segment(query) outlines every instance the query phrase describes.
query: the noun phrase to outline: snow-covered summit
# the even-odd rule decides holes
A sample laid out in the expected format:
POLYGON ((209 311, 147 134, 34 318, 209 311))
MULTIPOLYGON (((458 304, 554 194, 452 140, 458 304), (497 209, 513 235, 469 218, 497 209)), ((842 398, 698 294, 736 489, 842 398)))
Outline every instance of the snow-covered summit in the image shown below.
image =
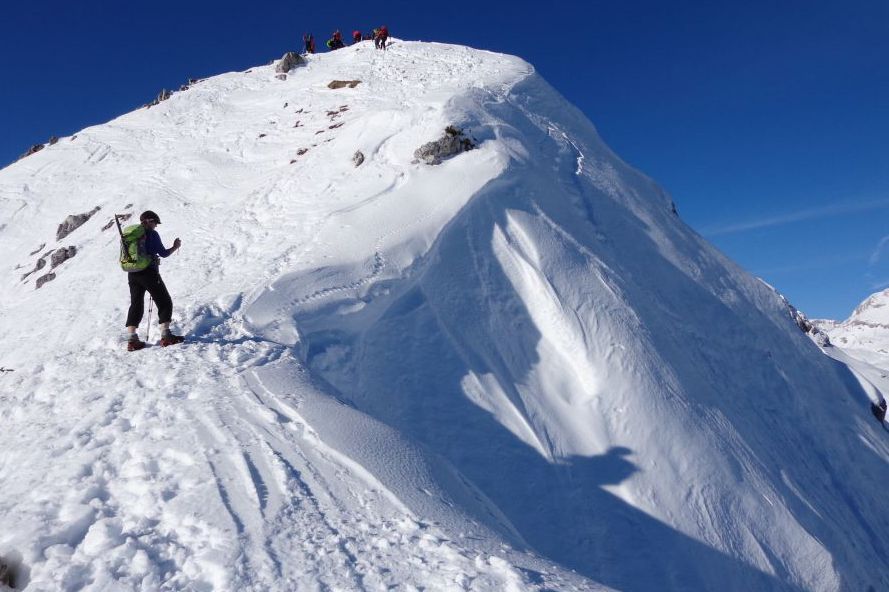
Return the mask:
POLYGON ((815 590, 886 588, 889 580, 876 566, 889 548, 889 520, 880 508, 889 473, 889 446, 867 409, 867 397, 877 397, 805 337, 781 297, 721 255, 679 219, 667 194, 608 150, 589 121, 520 59, 464 47, 397 41, 384 53, 368 43, 313 57, 280 80, 272 65, 208 78, 162 102, 76 134, 0 171, 0 243, 6 268, 0 287, 0 367, 0 410, 7 419, 0 459, 0 551, 36 589, 378 589, 396 585, 436 589, 815 590), (174 299, 177 325, 192 339, 185 346, 126 353, 120 337, 128 300, 111 213, 159 212, 164 241, 181 236, 184 248, 160 268, 174 299), (441 137, 448 126, 462 130, 478 147, 431 166, 416 159, 416 148, 441 137), (70 215, 93 213, 84 224, 57 240, 57 228, 70 215))
POLYGON ((889 370, 889 289, 873 294, 863 301, 845 321, 838 322, 820 321, 821 328, 830 335, 832 341, 855 356, 889 370))

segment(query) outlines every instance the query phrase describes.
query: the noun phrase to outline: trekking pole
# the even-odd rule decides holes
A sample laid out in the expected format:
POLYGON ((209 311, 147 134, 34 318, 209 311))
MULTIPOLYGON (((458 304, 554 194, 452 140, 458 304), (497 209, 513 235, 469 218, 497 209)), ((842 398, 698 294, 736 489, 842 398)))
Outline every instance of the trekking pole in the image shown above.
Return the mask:
POLYGON ((149 303, 148 318, 148 323, 146 335, 146 342, 150 341, 150 331, 151 319, 152 311, 153 299, 150 295, 149 303))

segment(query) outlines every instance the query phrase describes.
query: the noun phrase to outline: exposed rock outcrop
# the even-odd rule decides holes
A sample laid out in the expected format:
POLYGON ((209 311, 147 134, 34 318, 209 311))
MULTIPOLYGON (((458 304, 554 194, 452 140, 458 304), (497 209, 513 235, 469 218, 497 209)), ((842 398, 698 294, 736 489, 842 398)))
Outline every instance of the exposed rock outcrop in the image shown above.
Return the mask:
MULTIPOLYGON (((118 219, 121 223, 128 220, 132 217, 133 213, 126 213, 117 215, 118 219)), ((115 225, 115 219, 111 218, 100 230, 105 231, 111 228, 115 225)), ((131 204, 126 207, 131 207, 131 204)))
MULTIPOLYGON (((25 281, 28 277, 44 268, 47 263, 47 259, 49 259, 50 269, 54 269, 59 265, 72 258, 77 255, 77 247, 73 246, 65 247, 55 250, 50 250, 40 257, 35 264, 34 268, 30 271, 22 275, 21 281, 25 281)), ((55 274, 46 274, 53 276, 48 278, 45 275, 38 279, 38 287, 47 281, 54 279, 55 274)))
POLYGON ((333 89, 339 89, 347 87, 350 88, 354 88, 362 82, 359 80, 345 81, 339 80, 335 80, 328 83, 328 88, 333 89))
POLYGON ((45 145, 43 144, 35 144, 30 147, 26 152, 18 158, 21 159, 31 155, 44 149, 45 145))
POLYGON ((56 250, 52 253, 50 262, 51 264, 51 269, 72 258, 77 254, 77 250, 75 246, 69 246, 69 247, 56 250))
POLYGON ((144 106, 147 108, 158 105, 161 101, 162 102, 168 99, 172 96, 171 92, 165 89, 162 89, 154 100, 144 106))
POLYGON ((298 54, 294 52, 287 52, 278 62, 276 66, 275 71, 280 74, 286 74, 296 67, 306 64, 306 60, 298 54))
POLYGON ((801 331, 805 333, 820 347, 828 347, 832 345, 830 341, 829 336, 811 321, 803 313, 798 310, 782 295, 777 293, 786 306, 789 314, 801 331))
POLYGON ((432 165, 440 164, 443 160, 463 152, 476 148, 476 144, 470 137, 466 136, 462 130, 453 126, 448 126, 445 130, 445 135, 438 140, 427 143, 423 145, 415 151, 414 156, 417 160, 432 165))
POLYGON ((42 256, 36 263, 34 269, 22 275, 21 281, 26 280, 29 276, 35 273, 41 269, 46 266, 46 255, 42 256))
POLYGON ((352 160, 356 168, 357 167, 359 166, 364 162, 365 158, 364 154, 360 151, 356 151, 354 155, 353 156, 352 160))
POLYGON ((100 210, 100 206, 96 206, 94 209, 86 213, 75 215, 69 215, 58 227, 56 235, 56 240, 60 240, 67 236, 82 225, 91 218, 94 214, 100 210))
POLYGON ((48 282, 53 280, 57 277, 55 273, 50 272, 40 277, 36 281, 36 285, 35 289, 38 289, 48 282))

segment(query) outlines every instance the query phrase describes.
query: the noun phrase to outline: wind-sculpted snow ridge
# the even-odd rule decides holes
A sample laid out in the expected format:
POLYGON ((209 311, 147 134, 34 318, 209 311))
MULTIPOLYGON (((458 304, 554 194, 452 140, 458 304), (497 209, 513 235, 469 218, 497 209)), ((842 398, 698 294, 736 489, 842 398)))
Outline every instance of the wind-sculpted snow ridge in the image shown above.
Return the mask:
POLYGON ((206 79, 158 104, 81 132, 0 171, 0 243, 8 269, 0 286, 0 411, 5 419, 0 461, 0 555, 30 589, 379 590, 877 590, 889 587, 880 565, 889 545, 889 519, 880 508, 889 473, 889 446, 867 405, 887 387, 824 355, 794 323, 779 295, 723 257, 678 219, 671 200, 657 185, 622 162, 602 143, 590 122, 517 58, 457 46, 397 41, 384 53, 368 43, 314 57, 279 81, 272 65, 206 79), (160 213, 164 241, 182 236, 182 253, 162 262, 186 345, 127 353, 119 335, 128 302, 125 275, 116 268, 118 241, 109 216, 150 209, 160 213), (64 238, 77 252, 39 292, 27 272, 51 249, 58 220, 99 206, 99 213, 64 238), (434 166, 415 161, 414 152, 453 125, 479 144, 434 166), (361 83, 329 89, 336 79, 361 83))

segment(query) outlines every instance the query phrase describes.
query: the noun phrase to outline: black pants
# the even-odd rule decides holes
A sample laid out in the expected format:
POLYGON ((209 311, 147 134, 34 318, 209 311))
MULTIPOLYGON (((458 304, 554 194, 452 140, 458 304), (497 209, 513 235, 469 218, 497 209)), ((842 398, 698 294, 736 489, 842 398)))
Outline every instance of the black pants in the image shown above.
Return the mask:
POLYGON ((156 266, 151 266, 143 271, 128 273, 128 279, 131 301, 127 317, 126 326, 138 326, 142 319, 144 310, 144 295, 146 291, 151 295, 157 308, 159 323, 167 323, 171 321, 172 311, 172 300, 156 266))

